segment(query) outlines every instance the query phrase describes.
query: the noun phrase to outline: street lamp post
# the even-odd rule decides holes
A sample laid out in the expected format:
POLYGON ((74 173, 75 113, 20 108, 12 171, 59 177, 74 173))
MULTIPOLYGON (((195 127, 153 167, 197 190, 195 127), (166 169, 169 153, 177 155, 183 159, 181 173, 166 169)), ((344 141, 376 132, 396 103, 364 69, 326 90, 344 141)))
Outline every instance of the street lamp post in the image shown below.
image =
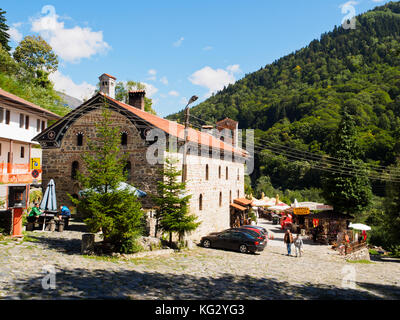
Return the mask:
POLYGON ((183 167, 182 178, 182 182, 185 182, 187 178, 187 151, 188 139, 189 119, 189 105, 198 99, 198 97, 194 95, 190 99, 187 104, 184 111, 185 117, 184 142, 183 167))

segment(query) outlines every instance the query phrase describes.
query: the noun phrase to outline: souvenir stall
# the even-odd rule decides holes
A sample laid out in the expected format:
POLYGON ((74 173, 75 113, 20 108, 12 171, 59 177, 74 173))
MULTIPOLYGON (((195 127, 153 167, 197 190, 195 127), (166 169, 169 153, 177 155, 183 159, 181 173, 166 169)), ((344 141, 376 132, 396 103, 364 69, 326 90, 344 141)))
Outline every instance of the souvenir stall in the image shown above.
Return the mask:
POLYGON ((239 199, 234 199, 234 202, 230 204, 230 226, 233 227, 239 227, 243 225, 247 225, 251 223, 249 217, 249 213, 252 208, 252 204, 253 200, 251 200, 244 198, 237 198, 239 199))
POLYGON ((312 236, 313 240, 320 243, 325 244, 332 244, 338 242, 338 234, 340 238, 340 235, 346 232, 349 221, 353 219, 354 217, 328 210, 330 211, 322 211, 305 215, 304 220, 305 233, 312 236))

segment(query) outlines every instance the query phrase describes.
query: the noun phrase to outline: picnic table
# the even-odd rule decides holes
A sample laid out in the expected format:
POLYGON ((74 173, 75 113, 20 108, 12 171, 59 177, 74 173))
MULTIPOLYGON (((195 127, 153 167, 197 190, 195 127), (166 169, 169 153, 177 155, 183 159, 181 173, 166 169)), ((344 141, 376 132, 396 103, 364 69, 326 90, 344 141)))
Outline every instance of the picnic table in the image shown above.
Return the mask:
POLYGON ((45 212, 38 216, 38 220, 33 224, 29 226, 29 230, 33 230, 36 224, 37 225, 38 225, 40 229, 48 231, 55 231, 58 224, 58 231, 62 232, 64 229, 64 225, 68 225, 68 218, 63 217, 62 221, 56 220, 55 217, 59 215, 58 214, 57 212, 45 212))

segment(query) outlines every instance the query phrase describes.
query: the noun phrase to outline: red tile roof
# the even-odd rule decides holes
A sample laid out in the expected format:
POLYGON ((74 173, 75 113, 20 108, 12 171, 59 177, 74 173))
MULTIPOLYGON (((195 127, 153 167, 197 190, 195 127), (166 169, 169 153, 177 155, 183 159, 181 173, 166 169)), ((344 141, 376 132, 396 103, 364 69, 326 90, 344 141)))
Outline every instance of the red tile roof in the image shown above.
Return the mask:
POLYGON ((56 120, 61 118, 62 117, 50 111, 21 98, 4 90, 0 88, 0 97, 3 97, 12 101, 18 104, 22 104, 23 106, 28 108, 37 112, 40 112, 44 114, 43 116, 50 120, 56 120))
MULTIPOLYGON (((113 76, 109 74, 105 73, 101 75, 105 75, 115 80, 116 80, 116 77, 113 76)), ((101 76, 100 75, 100 77, 101 77, 101 76)))
MULTIPOLYGON (((173 121, 167 120, 134 107, 114 99, 113 99, 101 92, 98 92, 102 95, 106 97, 115 103, 131 112, 149 123, 155 127, 160 129, 165 132, 180 139, 184 140, 184 133, 185 129, 184 126, 173 121)), ((240 148, 236 148, 207 133, 196 130, 192 128, 189 128, 188 133, 188 138, 189 142, 195 142, 211 147, 228 152, 239 154, 242 156, 247 156, 248 152, 240 148)))

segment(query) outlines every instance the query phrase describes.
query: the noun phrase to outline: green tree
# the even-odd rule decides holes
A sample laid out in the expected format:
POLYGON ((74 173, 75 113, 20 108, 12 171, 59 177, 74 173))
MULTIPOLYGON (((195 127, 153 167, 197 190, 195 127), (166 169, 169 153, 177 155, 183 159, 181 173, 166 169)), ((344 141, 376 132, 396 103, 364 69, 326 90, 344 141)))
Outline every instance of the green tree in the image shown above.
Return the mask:
POLYGON ((57 55, 53 52, 52 47, 40 36, 26 36, 19 44, 16 48, 13 54, 14 59, 18 62, 22 64, 37 77, 43 76, 43 72, 48 74, 57 70, 58 66, 58 59, 57 55))
MULTIPOLYGON (((116 100, 126 103, 128 103, 129 99, 129 94, 128 96, 129 91, 136 90, 145 90, 145 85, 139 82, 129 80, 126 82, 117 82, 115 89, 115 94, 116 100)), ((145 97, 145 111, 146 111, 155 115, 157 115, 155 111, 152 107, 152 99, 145 97)))
POLYGON ((78 199, 70 198, 76 204, 78 209, 85 217, 85 222, 88 226, 91 232, 97 232, 100 228, 103 234, 104 242, 113 244, 115 250, 125 252, 131 252, 134 248, 135 239, 141 234, 141 230, 143 214, 140 203, 135 195, 127 189, 119 189, 120 183, 126 181, 126 176, 124 172, 124 167, 126 163, 126 156, 120 152, 120 128, 113 125, 110 118, 111 113, 105 104, 102 111, 102 119, 96 125, 96 134, 94 139, 89 139, 88 144, 89 151, 85 152, 82 156, 86 170, 85 174, 78 172, 77 176, 81 185, 84 190, 82 198, 78 199))
POLYGON ((176 168, 176 161, 167 158, 162 173, 163 177, 162 181, 158 181, 158 195, 153 196, 155 204, 157 205, 156 217, 158 227, 163 231, 169 233, 169 237, 170 245, 172 242, 172 237, 173 233, 177 233, 179 237, 179 241, 182 241, 185 233, 195 230, 200 224, 200 222, 196 222, 197 216, 189 214, 189 201, 192 195, 184 195, 186 188, 186 184, 183 182, 179 182, 178 179, 181 175, 181 171, 176 168))
POLYGON ((363 162, 359 160, 360 152, 356 138, 356 130, 354 121, 351 115, 348 114, 346 110, 343 110, 341 122, 331 144, 331 156, 337 158, 340 166, 351 168, 354 175, 348 175, 340 173, 332 172, 327 173, 323 180, 323 195, 326 200, 333 205, 335 210, 341 212, 351 214, 361 212, 369 206, 372 198, 372 192, 367 170, 363 168, 363 162))
POLYGON ((0 43, 3 48, 8 52, 12 49, 11 48, 8 43, 10 37, 7 31, 10 29, 6 23, 6 19, 5 17, 6 11, 0 8, 0 43))

